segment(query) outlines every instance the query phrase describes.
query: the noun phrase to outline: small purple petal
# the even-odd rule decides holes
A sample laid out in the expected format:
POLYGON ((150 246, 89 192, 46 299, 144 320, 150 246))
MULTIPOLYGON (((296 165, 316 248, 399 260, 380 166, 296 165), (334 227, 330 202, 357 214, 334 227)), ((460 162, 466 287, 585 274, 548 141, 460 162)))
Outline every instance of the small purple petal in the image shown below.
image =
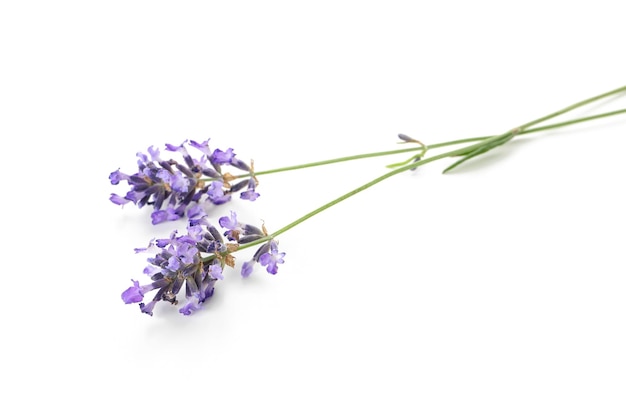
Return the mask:
POLYGON ((223 188, 223 183, 220 181, 213 181, 208 188, 207 195, 210 201, 215 204, 222 204, 229 201, 231 197, 230 195, 225 195, 223 188))
POLYGON ((167 150, 170 151, 176 151, 181 152, 184 156, 188 155, 188 153, 184 145, 188 142, 186 141, 184 141, 180 146, 176 146, 171 144, 167 144, 165 145, 167 150))
POLYGON ((121 296, 123 300, 126 304, 135 303, 139 302, 143 300, 143 293, 141 287, 139 286, 139 282, 131 279, 133 285, 123 292, 121 296))
POLYGON ((254 201, 261 195, 253 190, 248 190, 246 191, 245 191, 240 194, 240 198, 245 200, 254 201))
POLYGON ((201 304, 199 300, 201 295, 197 293, 193 293, 191 297, 188 298, 188 302, 181 308, 179 310, 180 313, 187 316, 200 309, 201 308, 201 304))
POLYGON ((256 182, 254 178, 250 178, 248 182, 248 187, 247 191, 241 193, 240 196, 241 199, 252 201, 255 201, 260 195, 259 193, 255 192, 256 182))
POLYGON ((126 194, 125 199, 136 204, 140 201, 143 196, 143 193, 139 193, 135 191, 130 191, 126 194))
POLYGON ((208 280, 204 282, 203 281, 202 290, 202 294, 201 292, 202 297, 201 302, 204 302, 214 294, 214 285, 216 281, 214 280, 208 280))
POLYGON ((129 175, 122 173, 118 169, 110 174, 109 179, 111 182, 111 184, 115 185, 119 184, 120 181, 124 180, 128 181, 130 177, 129 175))
POLYGON ((160 157, 160 153, 159 149, 154 147, 155 146, 150 146, 148 149, 148 153, 149 153, 153 161, 160 161, 161 159, 160 157))
POLYGON ((283 252, 279 253, 277 244, 272 240, 270 251, 262 254, 259 258, 259 262, 262 266, 266 266, 267 273, 273 274, 277 274, 278 264, 284 263, 284 259, 285 253, 283 252))
POLYGON ((110 197, 110 201, 118 205, 124 205, 130 202, 132 202, 132 200, 122 197, 114 193, 112 193, 110 197))
POLYGON ((144 268, 143 273, 149 276, 152 276, 158 273, 162 272, 162 269, 159 267, 152 265, 148 265, 144 268))
POLYGON ((189 189, 189 184, 187 183, 187 179, 181 172, 177 172, 172 174, 163 169, 156 175, 160 178, 167 184, 175 191, 179 193, 186 193, 189 189))
POLYGON ((253 270, 255 262, 253 261, 247 261, 249 262, 244 262, 242 266, 241 273, 242 277, 246 278, 250 276, 253 270))
POLYGON ((189 141, 189 144, 193 147, 199 150, 208 156, 210 154, 210 150, 208 145, 210 139, 206 139, 208 140, 199 143, 193 140, 189 141))
POLYGON ((136 156, 139 158, 138 163, 141 166, 149 162, 149 160, 148 156, 140 152, 137 152, 136 156))
POLYGON ((228 230, 232 230, 236 229, 238 225, 236 212, 232 211, 230 211, 230 216, 224 216, 219 219, 219 222, 220 226, 228 230))
POLYGON ((187 210, 187 214, 188 218, 194 220, 199 219, 205 216, 206 216, 206 214, 204 210, 200 205, 196 204, 191 207, 187 210))
POLYGON ((230 162, 230 165, 235 167, 244 171, 250 172, 250 167, 245 163, 239 159, 235 157, 234 156, 230 162))
POLYGON ((188 226, 187 229, 187 234, 195 243, 199 242, 203 239, 204 229, 199 225, 194 225, 192 226, 188 226))
POLYGON ((139 304, 141 312, 142 312, 151 316, 153 315, 153 310, 155 305, 158 300, 153 300, 147 304, 141 303, 139 304))
POLYGON ((209 266, 209 275, 213 278, 221 280, 225 279, 224 278, 222 274, 222 267, 218 264, 213 264, 209 266))
POLYGON ((213 153, 210 158, 213 163, 218 164, 229 164, 232 160, 235 155, 232 148, 228 148, 225 152, 219 149, 216 149, 213 153))
POLYGON ((173 256, 168 259, 168 263, 167 268, 172 271, 177 271, 179 270, 181 265, 179 257, 173 256))
POLYGON ((185 264, 191 264, 195 262, 195 257, 199 252, 194 241, 194 244, 185 243, 181 244, 176 250, 176 254, 179 259, 185 264))
POLYGON ((159 169, 156 174, 156 177, 160 179, 164 182, 169 183, 172 175, 171 173, 164 169, 159 169))
POLYGON ((181 214, 177 210, 170 206, 163 210, 159 210, 155 211, 151 214, 152 222, 154 225, 168 221, 172 221, 177 220, 181 218, 181 214))

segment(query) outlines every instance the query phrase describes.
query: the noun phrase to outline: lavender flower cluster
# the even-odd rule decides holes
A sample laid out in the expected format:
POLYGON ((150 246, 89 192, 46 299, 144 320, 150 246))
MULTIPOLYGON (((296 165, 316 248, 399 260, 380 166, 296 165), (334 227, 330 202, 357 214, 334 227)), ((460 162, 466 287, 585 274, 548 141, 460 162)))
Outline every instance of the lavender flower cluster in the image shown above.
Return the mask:
POLYGON ((223 272, 225 266, 235 267, 235 259, 232 253, 238 249, 239 244, 252 242, 262 239, 266 240, 259 248, 251 259, 243 264, 241 272, 243 277, 248 277, 257 263, 266 268, 269 274, 277 274, 278 265, 284 263, 285 252, 278 252, 277 242, 272 239, 268 240, 266 231, 255 226, 238 222, 235 211, 219 219, 220 226, 227 230, 222 234, 227 238, 226 243, 218 230, 209 222, 208 217, 198 205, 188 211, 189 223, 186 234, 179 235, 176 230, 166 239, 152 239, 147 248, 136 249, 137 254, 154 248, 159 251, 154 257, 148 259, 149 265, 144 269, 144 273, 150 276, 152 282, 141 286, 138 281, 131 280, 134 284, 122 293, 122 299, 126 304, 139 303, 141 312, 152 315, 156 302, 165 301, 174 305, 178 304, 177 296, 184 284, 186 301, 178 311, 184 315, 188 315, 197 310, 213 295, 215 282, 224 279, 223 272), (144 294, 157 289, 154 299, 147 303, 143 302, 144 294))
POLYGON ((231 147, 224 151, 217 149, 210 151, 208 140, 201 143, 192 140, 184 142, 178 146, 167 144, 165 149, 182 154, 184 164, 173 159, 163 160, 157 148, 152 147, 148 148, 148 154, 138 153, 138 172, 131 175, 123 173, 118 169, 110 174, 109 178, 112 184, 116 185, 125 180, 131 187, 124 197, 112 192, 110 199, 113 203, 120 205, 132 203, 140 207, 147 205, 153 205, 152 224, 181 219, 190 207, 206 201, 217 205, 227 203, 231 198, 233 193, 240 192, 240 199, 254 201, 260 195, 256 191, 257 182, 251 167, 236 157, 231 147), (237 177, 229 173, 222 173, 222 166, 231 166, 247 173, 250 177, 231 184, 237 177), (186 147, 187 143, 202 153, 199 159, 192 157, 186 147))
POLYGON ((165 301, 177 306, 179 292, 185 286, 185 303, 178 311, 184 315, 189 315, 200 308, 213 294, 216 281, 224 279, 224 267, 235 267, 235 258, 232 254, 243 244, 260 243, 251 260, 242 263, 241 274, 244 278, 250 276, 255 265, 259 264, 271 274, 277 274, 278 265, 284 263, 285 253, 278 250, 278 244, 267 232, 265 228, 239 222, 234 211, 218 220, 218 224, 224 230, 222 234, 211 223, 204 207, 209 204, 223 204, 229 201, 234 193, 240 192, 240 199, 254 201, 259 195, 256 191, 257 181, 253 171, 253 164, 248 165, 237 158, 232 148, 210 150, 207 142, 184 141, 180 146, 166 145, 166 150, 182 153, 184 164, 172 159, 162 159, 158 149, 150 147, 147 154, 138 153, 138 172, 129 175, 116 170, 110 174, 109 179, 114 186, 125 180, 131 188, 125 195, 111 194, 110 200, 117 205, 132 203, 140 207, 153 206, 154 210, 151 216, 153 225, 188 217, 188 224, 185 235, 174 231, 168 238, 152 240, 146 248, 134 249, 138 253, 157 251, 156 256, 147 259, 149 264, 143 271, 152 279, 150 283, 142 285, 137 280, 131 280, 133 285, 122 293, 122 299, 126 304, 139 303, 141 312, 151 315, 158 301, 165 301), (221 171, 223 166, 231 166, 247 173, 244 180, 233 183, 238 177, 221 171), (186 147, 187 144, 201 152, 199 159, 192 157, 186 147), (144 296, 151 291, 156 291, 152 300, 144 303, 144 296))

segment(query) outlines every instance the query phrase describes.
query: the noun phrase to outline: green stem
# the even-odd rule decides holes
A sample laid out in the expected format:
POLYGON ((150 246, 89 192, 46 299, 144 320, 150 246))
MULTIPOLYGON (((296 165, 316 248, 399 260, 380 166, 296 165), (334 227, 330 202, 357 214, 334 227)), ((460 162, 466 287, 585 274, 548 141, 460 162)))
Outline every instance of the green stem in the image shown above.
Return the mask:
MULTIPOLYGON (((264 175, 307 168, 337 163, 361 159, 378 157, 417 151, 421 151, 422 147, 410 147, 412 148, 397 149, 390 151, 385 151, 361 154, 308 163, 255 172, 256 176, 264 175)), ((626 108, 614 111, 608 112, 596 115, 578 118, 558 123, 532 128, 525 129, 516 135, 518 136, 557 128, 584 122, 591 120, 603 118, 626 113, 626 108)), ((427 145, 427 149, 432 149, 456 145, 465 143, 482 141, 494 137, 492 136, 477 137, 461 139, 427 145)), ((241 175, 237 178, 244 178, 248 175, 241 175)))
POLYGON ((263 238, 250 243, 239 245, 238 250, 245 249, 259 244, 275 238, 312 217, 345 200, 389 178, 398 174, 418 167, 434 161, 440 159, 455 155, 456 150, 454 150, 427 158, 404 166, 388 172, 331 201, 308 213, 285 226, 273 233, 263 238))
POLYGON ((602 99, 622 92, 626 92, 626 86, 623 86, 614 90, 601 94, 579 102, 571 105, 560 110, 529 122, 519 127, 520 131, 524 131, 527 127, 533 126, 549 119, 553 118, 570 111, 583 106, 602 99))
MULTIPOLYGON (((240 245, 237 250, 242 250, 262 243, 275 238, 312 217, 345 200, 391 177, 401 173, 438 160, 452 156, 465 155, 480 149, 485 143, 478 143, 432 156, 406 165, 388 172, 325 204, 297 219, 271 234, 261 239, 245 244, 240 245)), ((626 113, 626 109, 619 110, 598 115, 575 119, 551 125, 529 129, 529 127, 589 103, 626 90, 626 86, 607 93, 585 100, 520 126, 518 134, 526 134, 555 128, 618 114, 626 113)), ((440 147, 474 141, 507 141, 509 137, 514 135, 513 130, 501 135, 479 138, 471 138, 437 144, 429 147, 440 147)), ((344 161, 366 157, 388 155, 401 152, 395 151, 364 154, 351 157, 339 158, 335 160, 322 161, 321 163, 307 164, 286 168, 295 169, 299 167, 306 167, 344 161)), ((278 169, 264 173, 280 172, 278 169)), ((415 148, 412 150, 421 150, 421 148, 415 148)), ((284 168, 280 170, 288 170, 284 168)))
POLYGON ((510 130, 502 134, 494 136, 474 145, 464 148, 458 150, 453 156, 461 156, 463 157, 446 168, 443 173, 448 172, 470 159, 487 152, 499 146, 503 145, 530 127, 568 112, 601 99, 626 91, 626 86, 624 86, 600 95, 584 100, 542 117, 526 123, 510 130))
MULTIPOLYGON (((558 123, 527 129, 519 133, 518 136, 557 128, 593 120, 626 113, 626 109, 621 109, 613 111, 590 116, 578 118, 558 123)), ((428 149, 432 149, 442 147, 471 142, 481 141, 494 136, 483 136, 481 137, 477 137, 444 142, 428 145, 428 149)), ((404 152, 408 152, 410 150, 403 150, 404 152)))

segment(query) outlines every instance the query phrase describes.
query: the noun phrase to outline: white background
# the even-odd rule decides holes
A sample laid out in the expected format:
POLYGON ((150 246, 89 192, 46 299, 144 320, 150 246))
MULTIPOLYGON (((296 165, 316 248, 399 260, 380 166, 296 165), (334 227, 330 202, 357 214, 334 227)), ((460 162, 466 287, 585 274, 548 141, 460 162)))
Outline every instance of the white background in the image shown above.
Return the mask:
MULTIPOLYGON (((111 170, 134 171, 137 152, 153 145, 211 138, 214 147, 233 147, 242 158, 254 158, 258 170, 359 153, 395 149, 400 131, 429 143, 502 132, 570 104, 625 84, 624 23, 620 2, 496 2, 336 1, 280 1, 136 2, 5 2, 0 8, 2 180, 3 281, 0 398, 9 415, 339 415, 622 416, 626 414, 626 301, 624 170, 626 116, 522 138, 445 176, 440 174, 450 159, 390 179, 328 210, 279 237, 286 262, 274 277, 258 269, 247 281, 231 270, 203 311, 185 318, 169 305, 158 305, 152 318, 119 299, 133 278, 143 280, 145 257, 132 250, 182 224, 150 225, 149 211, 109 203, 109 193, 125 191, 107 182, 111 170)), ((237 201, 221 210, 238 209, 241 219, 275 229, 386 171, 385 165, 405 158, 401 155, 261 177, 258 202, 237 201)), ((585 108, 579 115, 626 107, 624 98, 585 108)))

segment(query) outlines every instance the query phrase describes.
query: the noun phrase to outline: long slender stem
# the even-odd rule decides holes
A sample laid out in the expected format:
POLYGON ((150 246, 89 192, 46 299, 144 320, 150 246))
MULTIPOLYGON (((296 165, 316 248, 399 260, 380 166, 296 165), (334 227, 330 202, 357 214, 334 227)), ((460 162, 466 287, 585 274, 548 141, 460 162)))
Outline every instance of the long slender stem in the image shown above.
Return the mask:
POLYGON ((446 168, 443 173, 448 172, 470 159, 487 152, 496 147, 503 145, 530 127, 568 112, 601 99, 626 91, 626 86, 589 98, 537 119, 531 121, 521 125, 499 135, 486 139, 480 143, 458 150, 454 156, 460 156, 463 157, 446 168))
MULTIPOLYGON (((423 149, 420 147, 411 147, 409 148, 397 149, 390 151, 385 151, 361 154, 307 163, 267 170, 255 172, 256 176, 264 175, 307 168, 337 163, 361 159, 378 157, 410 152, 416 152, 423 149)), ((626 113, 626 109, 622 109, 585 117, 578 118, 558 123, 532 128, 527 128, 520 132, 518 136, 557 128, 593 120, 626 113)), ((481 136, 437 143, 428 145, 427 149, 433 149, 471 142, 479 142, 490 138, 494 136, 481 136)), ((240 178, 246 177, 246 175, 241 175, 240 178)))
MULTIPOLYGON (((456 149, 423 159, 403 166, 388 172, 354 189, 302 216, 273 233, 261 239, 239 246, 237 250, 245 249, 273 239, 316 215, 341 202, 393 176, 429 163, 434 161, 452 156, 463 155, 480 149, 483 144, 479 143, 456 149)), ((520 126, 519 134, 526 134, 555 128, 618 114, 626 113, 626 109, 619 110, 598 115, 575 119, 551 125, 529 129, 529 127, 589 103, 626 90, 626 86, 580 102, 553 113, 520 126)), ((507 140, 507 135, 514 135, 510 131, 501 135, 479 138, 472 138, 452 141, 456 144, 487 140, 507 140)), ((348 157, 335 160, 321 161, 327 163, 334 161, 356 159, 355 157, 348 157)), ((400 152, 394 151, 376 153, 376 156, 387 155, 400 152)), ((364 154, 358 157, 367 157, 375 154, 364 154)), ((453 143, 448 142, 446 145, 438 144, 440 146, 447 146, 453 143)), ((421 148, 415 148, 412 150, 421 150, 421 148)), ((306 166, 318 166, 308 164, 306 166)))
POLYGON ((273 233, 263 238, 250 243, 239 245, 238 250, 254 246, 274 238, 280 235, 316 215, 337 204, 389 178, 398 174, 440 159, 452 156, 456 153, 456 150, 426 158, 393 170, 372 180, 333 200, 304 215, 273 233))
POLYGON ((522 125, 518 128, 522 131, 531 126, 533 126, 549 119, 553 118, 570 111, 583 106, 607 97, 626 91, 626 86, 623 86, 614 90, 601 94, 579 102, 571 105, 560 110, 522 125))
MULTIPOLYGON (((626 113, 626 109, 621 109, 613 111, 585 117, 578 118, 566 121, 533 128, 526 129, 518 134, 517 136, 544 131, 588 121, 626 113)), ((428 145, 428 149, 432 149, 460 144, 464 143, 481 141, 489 138, 493 136, 483 136, 481 137, 476 137, 432 144, 428 145)), ((404 152, 408 152, 410 150, 404 150, 404 152)))

